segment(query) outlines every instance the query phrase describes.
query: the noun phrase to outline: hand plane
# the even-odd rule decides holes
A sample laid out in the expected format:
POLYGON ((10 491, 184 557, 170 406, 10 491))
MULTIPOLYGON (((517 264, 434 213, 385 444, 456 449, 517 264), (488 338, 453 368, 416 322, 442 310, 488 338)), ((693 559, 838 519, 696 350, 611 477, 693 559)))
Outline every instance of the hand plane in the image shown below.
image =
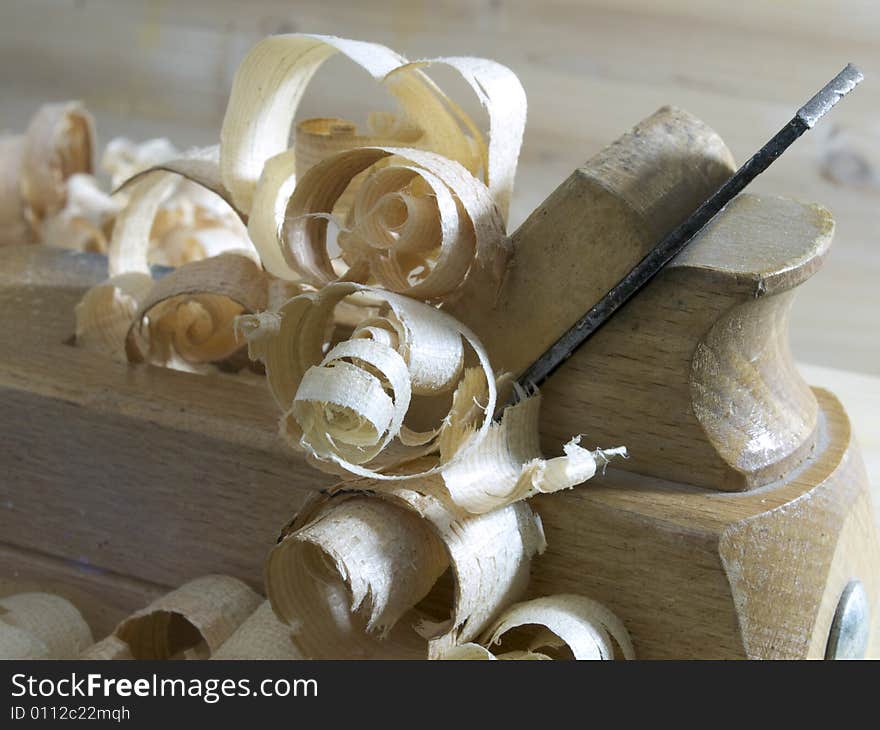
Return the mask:
MULTIPOLYGON (((626 444, 632 458, 609 467, 604 477, 570 491, 535 498, 551 547, 533 566, 532 593, 584 593, 608 605, 625 621, 640 658, 799 658, 879 653, 880 554, 865 472, 845 412, 833 394, 807 387, 793 363, 787 340, 787 319, 796 288, 820 268, 835 227, 829 212, 819 206, 745 193, 734 199, 697 237, 543 386, 542 432, 548 452, 578 432, 590 446, 626 444)), ((259 585, 263 560, 281 521, 333 478, 316 472, 276 440, 276 408, 261 384, 221 374, 207 376, 107 361, 98 354, 73 347, 74 306, 86 290, 107 276, 103 257, 32 246, 0 249, 2 451, 0 573, 22 582, 47 581, 82 605, 97 634, 158 595, 199 575, 221 571, 259 585)), ((717 134, 685 111, 664 107, 578 169, 512 234, 512 260, 499 292, 463 297, 453 312, 481 336, 497 369, 521 372, 734 171, 732 156, 717 134)))

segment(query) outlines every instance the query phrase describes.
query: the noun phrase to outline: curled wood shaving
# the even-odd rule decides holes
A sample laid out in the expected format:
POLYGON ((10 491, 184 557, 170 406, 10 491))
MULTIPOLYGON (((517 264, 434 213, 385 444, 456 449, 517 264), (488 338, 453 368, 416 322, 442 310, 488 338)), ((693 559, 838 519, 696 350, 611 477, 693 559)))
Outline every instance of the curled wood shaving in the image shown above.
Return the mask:
POLYGON ((469 270, 492 273, 486 284, 496 286, 508 258, 504 228, 525 121, 525 93, 512 71, 485 59, 453 58, 411 63, 383 46, 325 36, 296 34, 266 38, 249 53, 237 72, 222 131, 220 153, 223 181, 239 208, 250 216, 249 231, 267 269, 277 276, 321 286, 341 278, 372 283, 422 299, 440 299, 459 287, 469 270), (359 135, 354 124, 338 119, 310 119, 298 125, 294 148, 287 149, 293 118, 305 88, 323 61, 339 51, 378 79, 399 102, 401 115, 375 113, 370 116, 368 135, 359 135), (435 62, 458 70, 477 95, 489 115, 489 144, 474 123, 420 69, 435 62), (327 219, 333 211, 344 213, 338 242, 343 250, 337 258, 327 252, 327 219))
POLYGON ((314 658, 391 658, 402 655, 416 658, 424 645, 412 628, 403 625, 390 637, 391 630, 429 591, 446 568, 448 560, 437 537, 423 526, 417 516, 397 505, 365 497, 344 500, 319 514, 288 537, 270 553, 266 568, 267 593, 280 618, 292 627, 294 644, 304 655, 314 658))
POLYGON ((71 176, 67 182, 68 191, 66 204, 58 213, 47 219, 43 227, 41 241, 44 245, 105 254, 108 248, 109 236, 115 218, 122 206, 121 201, 113 198, 102 190, 93 176, 79 173, 71 176))
POLYGON ((456 503, 474 513, 485 512, 532 495, 566 489, 589 480, 611 457, 627 453, 624 448, 590 451, 579 446, 577 437, 564 446, 565 456, 542 459, 538 434, 539 396, 533 396, 506 410, 500 424, 491 424, 497 398, 495 380, 481 345, 465 327, 435 308, 395 294, 350 283, 337 283, 292 299, 278 310, 240 318, 237 325, 248 341, 250 356, 265 363, 269 386, 282 412, 282 432, 290 443, 314 457, 356 475, 407 480, 421 475, 378 473, 404 460, 440 448, 440 461, 424 473, 442 471, 447 490, 456 503), (336 341, 334 331, 336 307, 347 298, 367 294, 387 306, 356 323, 347 340, 336 341), (416 431, 406 426, 407 415, 426 407, 413 396, 437 396, 454 390, 452 406, 432 430, 416 431), (461 337, 466 339, 484 367, 463 370, 465 354, 461 337))
POLYGON ((126 222, 114 238, 110 265, 111 271, 143 271, 148 258, 151 263, 176 266, 232 250, 254 254, 248 239, 243 220, 231 204, 228 194, 220 182, 217 148, 196 149, 182 156, 165 138, 134 145, 126 139, 116 139, 108 145, 102 164, 112 174, 116 191, 114 195, 129 212, 124 218, 126 222))
POLYGON ((201 364, 223 360, 240 348, 231 325, 238 314, 260 311, 267 306, 269 281, 253 258, 242 221, 221 199, 221 213, 215 213, 199 195, 206 194, 209 201, 224 197, 215 151, 193 153, 190 158, 163 161, 131 178, 121 189, 127 203, 116 219, 108 254, 109 279, 88 292, 77 307, 77 344, 104 352, 119 360, 123 352, 132 360, 188 369, 201 364), (203 261, 192 261, 152 285, 149 253, 158 235, 167 259, 199 258, 220 241, 219 250, 203 261), (185 196, 191 207, 182 210, 179 200, 171 221, 161 219, 164 204, 170 196, 179 195, 179 186, 184 183, 192 186, 185 196), (230 227, 223 217, 235 217, 239 230, 230 227), (239 254, 223 253, 235 249, 239 254))
POLYGON ((210 659, 217 660, 293 660, 306 658, 297 650, 292 641, 290 628, 277 619, 268 600, 264 601, 221 646, 210 659))
MULTIPOLYGON (((500 422, 492 424, 484 437, 477 438, 472 425, 465 419, 451 421, 441 440, 442 473, 445 485, 453 501, 471 512, 486 512, 505 504, 541 493, 549 493, 571 488, 588 480, 615 456, 627 456, 625 447, 590 451, 579 446, 580 437, 576 437, 563 446, 564 455, 548 459, 542 457, 538 426, 541 400, 539 392, 506 409, 500 422), (460 452, 460 458, 452 458, 460 452)), ((468 398, 479 397, 468 391, 468 398)))
POLYGON ((549 650, 563 645, 568 647, 575 659, 614 659, 614 650, 611 639, 615 640, 625 659, 633 659, 635 655, 629 634, 621 621, 603 605, 584 596, 569 594, 561 594, 536 599, 515 605, 508 609, 496 623, 486 631, 482 642, 488 646, 501 644, 503 635, 518 627, 529 625, 544 627, 547 631, 536 632, 527 648, 528 652, 540 649, 549 650))
POLYGON ((263 310, 269 301, 273 283, 250 258, 233 254, 225 254, 187 264, 155 282, 148 274, 135 272, 115 276, 89 290, 76 307, 76 345, 101 352, 118 361, 143 362, 186 370, 197 370, 199 366, 227 360, 244 346, 235 336, 234 323, 238 315, 263 310))
POLYGON ((482 285, 497 287, 509 254, 503 221, 488 189, 459 164, 431 152, 393 147, 363 147, 343 152, 314 165, 293 185, 293 160, 287 152, 268 161, 258 184, 250 216, 249 231, 268 270, 280 277, 301 280, 318 288, 341 278, 378 284, 384 288, 424 300, 440 300, 461 286, 471 271, 485 272, 482 285), (328 243, 328 219, 354 180, 369 172, 357 188, 336 240, 341 254, 331 258, 328 243))
POLYGON ((131 362, 146 360, 158 364, 167 364, 176 357, 193 364, 219 361, 229 356, 241 347, 235 336, 233 325, 235 318, 244 312, 257 312, 266 308, 268 296, 268 281, 259 266, 250 259, 234 254, 225 254, 208 259, 189 263, 162 278, 151 287, 147 296, 140 300, 137 312, 130 318, 126 336, 126 351, 131 362))
POLYGON ((488 430, 497 395, 493 376, 484 350, 472 333, 448 315, 423 303, 389 292, 352 283, 336 283, 289 300, 277 311, 239 318, 238 327, 248 341, 250 357, 264 362, 271 391, 283 413, 282 432, 289 442, 320 460, 335 465, 352 474, 390 479, 413 478, 409 476, 381 474, 368 467, 396 440, 392 464, 422 454, 436 431, 413 431, 404 424, 414 396, 435 396, 452 392, 461 377, 465 354, 463 340, 468 342, 481 365, 487 384, 486 408, 476 433, 482 435, 488 430), (349 339, 334 343, 337 305, 353 295, 369 296, 383 306, 356 326, 349 339))
POLYGON ((121 622, 110 636, 89 649, 83 658, 107 659, 205 659, 210 657, 260 605, 263 600, 254 591, 237 579, 219 575, 210 575, 189 582, 156 600, 150 605, 121 622))
POLYGON ((347 491, 352 485, 314 501, 296 517, 266 561, 266 589, 276 614, 293 628, 294 643, 310 658, 334 657, 415 658, 442 652, 444 648, 476 638, 502 607, 516 600, 526 588, 531 557, 545 548, 541 522, 524 502, 480 516, 466 514, 447 501, 438 477, 403 484, 371 480, 357 486, 371 494, 347 491), (437 597, 442 607, 429 613, 417 606, 434 588, 448 567, 454 582, 453 596, 437 597))
MULTIPOLYGON (((132 177, 118 190, 127 196, 126 206, 116 219, 108 254, 108 266, 110 275, 133 272, 150 273, 149 255, 152 241, 157 237, 156 227, 163 203, 175 194, 182 182, 192 183, 187 196, 211 193, 224 200, 226 195, 219 182, 219 168, 212 156, 214 151, 194 151, 192 157, 164 162, 132 177)), ((180 220, 188 211, 177 211, 177 218, 164 225, 167 230, 186 226, 194 231, 204 227, 224 228, 232 226, 232 216, 226 215, 221 222, 206 226, 196 219, 197 211, 190 211, 190 220, 180 220)), ((237 247, 246 251, 251 249, 242 226, 237 247)), ((198 198, 202 208, 207 208, 203 198, 198 198)))
POLYGON ((48 104, 40 108, 31 120, 24 135, 0 139, 0 244, 29 243, 40 239, 47 220, 64 209, 68 199, 68 180, 78 173, 91 174, 93 167, 94 131, 92 118, 77 101, 58 104, 48 104))
POLYGON ((0 659, 74 659, 93 641, 91 631, 78 610, 67 600, 59 596, 43 593, 22 593, 0 599, 0 659))
POLYGON ((607 608, 595 601, 580 595, 561 594, 526 601, 510 607, 484 633, 479 643, 473 642, 452 647, 437 658, 462 660, 507 659, 525 660, 563 658, 566 653, 576 660, 602 659, 606 660, 615 658, 613 639, 624 659, 634 659, 635 654, 629 634, 621 621, 607 608), (502 653, 492 653, 490 647, 503 644, 503 637, 522 627, 529 629, 526 634, 517 636, 515 642, 523 647, 502 653))
POLYGON ((76 325, 75 336, 77 346, 103 353, 119 362, 127 360, 126 341, 136 314, 154 284, 150 274, 134 272, 116 276, 88 290, 75 309, 76 325))
POLYGON ((400 116, 384 116, 384 133, 376 136, 400 140, 407 146, 417 146, 463 164, 473 174, 485 173, 487 182, 505 208, 521 142, 525 113, 525 98, 518 80, 509 70, 493 62, 471 59, 439 59, 462 73, 489 112, 491 132, 498 138, 496 144, 487 146, 474 122, 426 76, 419 66, 430 63, 410 64, 405 58, 384 46, 328 36, 305 34, 293 34, 268 37, 252 48, 237 70, 221 133, 221 168, 224 182, 240 210, 251 211, 256 186, 266 161, 286 150, 297 108, 309 82, 324 60, 339 52, 365 70, 394 96, 400 107, 400 116))

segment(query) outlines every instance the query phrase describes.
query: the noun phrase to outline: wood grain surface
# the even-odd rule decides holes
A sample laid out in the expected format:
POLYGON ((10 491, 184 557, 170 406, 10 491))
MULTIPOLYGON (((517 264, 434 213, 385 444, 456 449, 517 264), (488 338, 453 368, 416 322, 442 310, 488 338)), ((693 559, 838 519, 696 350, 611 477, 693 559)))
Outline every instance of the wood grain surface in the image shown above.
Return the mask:
MULTIPOLYGON (((589 448, 625 444, 631 456, 617 468, 709 488, 734 491, 766 484, 785 477, 816 449, 817 403, 794 367, 788 341, 789 310, 802 284, 820 269, 833 236, 834 222, 826 209, 780 198, 744 193, 729 204, 694 241, 583 347, 572 355, 542 386, 541 431, 545 452, 552 455, 574 434, 581 434, 589 448)), ((665 106, 573 172, 511 236, 512 251, 499 291, 467 281, 449 310, 480 337, 495 368, 520 374, 647 253, 663 232, 681 222, 731 172, 730 153, 714 132, 683 111, 665 106)))
MULTIPOLYGON (((821 274, 806 284, 792 314, 792 341, 796 358, 823 366, 880 375, 880 340, 875 323, 880 312, 880 245, 875 217, 880 191, 880 7, 871 0, 789 0, 744 2, 663 0, 555 0, 539 3, 504 0, 380 1, 286 0, 190 0, 186 2, 94 0, 8 0, 0 5, 0 128, 21 129, 40 102, 79 97, 97 114, 100 140, 123 134, 136 139, 166 134, 182 146, 216 142, 234 70, 249 47, 265 34, 298 31, 328 33, 384 43, 413 58, 447 55, 484 55, 506 63, 519 74, 529 96, 529 118, 511 220, 515 228, 574 168, 663 104, 675 104, 695 114, 719 133, 740 163, 757 148, 820 86, 850 60, 862 66, 867 81, 755 183, 752 190, 821 204, 830 209, 838 224, 834 247, 821 274)), ((347 116, 357 121, 380 103, 364 75, 337 58, 321 71, 305 99, 302 116, 347 116)), ((436 78, 469 102, 465 87, 439 72, 436 78)))
MULTIPOLYGON (((752 191, 823 204, 833 212, 838 228, 821 272, 799 288, 791 316, 792 346, 807 382, 834 390, 847 410, 869 472, 875 514, 880 520, 880 292, 875 284, 880 268, 875 212, 880 192, 880 8, 867 0, 739 3, 632 0, 555 0, 540 6, 503 0, 381 3, 260 0, 244 5, 227 0, 180 3, 91 0, 11 0, 0 5, 0 128, 21 129, 42 101, 81 98, 98 117, 99 138, 169 136, 180 145, 216 143, 233 72, 249 46, 268 33, 303 31, 328 33, 383 42, 411 57, 482 54, 506 63, 520 75, 530 99, 530 115, 511 219, 514 228, 578 165, 663 104, 674 104, 693 113, 719 133, 739 163, 765 141, 813 91, 851 60, 864 68, 867 82, 753 186, 752 191)), ((4 412, 34 415, 4 420, 4 446, 30 487, 24 494, 6 478, 1 496, 0 594, 49 586, 78 603, 99 636, 120 617, 195 574, 221 568, 258 584, 259 566, 277 525, 286 520, 304 497, 289 482, 303 483, 312 473, 276 443, 268 394, 255 395, 251 385, 225 381, 238 426, 233 439, 228 432, 229 405, 216 402, 210 380, 147 368, 98 372, 87 356, 69 348, 70 381, 58 381, 48 360, 25 371, 15 350, 25 334, 14 329, 2 335, 8 359, 0 383, 4 412), (110 475, 130 482, 125 497, 100 489, 84 508, 71 485, 69 502, 56 502, 52 485, 64 480, 69 463, 105 478, 121 460, 88 460, 100 445, 119 456, 146 446, 166 455, 143 470, 110 475), (35 543, 31 515, 43 514, 43 532, 35 543), (183 489, 195 471, 202 474, 198 489, 183 489), (144 429, 143 443, 130 438, 132 429, 144 429), (219 537, 207 544, 198 537, 207 530, 219 537), (85 518, 102 529, 81 531, 85 518), (57 439, 58 423, 65 423, 65 439, 57 439), (188 395, 175 404, 175 389, 188 395)), ((769 645, 814 655, 833 608, 831 594, 851 571, 848 558, 872 531, 867 500, 860 496, 837 530, 841 536, 837 554, 822 553, 830 578, 813 632, 781 637, 751 633, 746 653, 765 655, 769 645)), ((383 108, 359 73, 335 59, 319 75, 300 116, 335 115, 362 120, 368 110, 383 108)), ((697 577, 720 581, 718 540, 698 538, 689 528, 656 532, 659 555, 685 550, 697 577)), ((599 491, 566 494, 550 524, 565 525, 568 501, 588 500, 597 516, 633 512, 611 488, 633 479, 618 471, 599 491)), ((36 302, 68 334, 84 271, 75 283, 45 283, 36 302)), ((757 541, 748 530, 784 529, 754 521, 723 535, 720 556, 725 571, 757 541)), ((735 620, 722 593, 693 609, 713 617, 721 648, 732 657, 743 649, 727 643, 735 620)), ((636 636, 651 655, 663 652, 663 626, 649 625, 659 613, 655 601, 634 619, 636 636)), ((564 555, 538 574, 536 586, 553 588, 567 569, 564 555)), ((749 607, 762 625, 783 624, 759 595, 749 607)), ((768 577, 740 572, 742 597, 768 577)), ((436 78, 456 93, 466 90, 439 72, 436 78)), ((643 488, 661 495, 666 488, 657 479, 643 488)), ((666 512, 655 515, 659 524, 671 524, 666 512)), ((315 489, 327 481, 315 473, 315 489)), ((620 550, 631 548, 624 533, 620 550)), ((797 539, 813 539, 794 528, 797 539)))
MULTIPOLYGON (((41 588, 57 591, 77 602, 98 634, 160 593, 204 573, 226 572, 259 587, 263 560, 279 530, 309 494, 335 480, 308 467, 276 438, 276 408, 263 384, 227 376, 205 376, 109 361, 99 354, 69 346, 73 306, 86 288, 104 277, 104 258, 25 245, 0 253, 0 308, 4 313, 6 338, 0 342, 0 440, 5 447, 0 458, 0 593, 41 588)), ((723 493, 614 469, 587 486, 536 500, 551 547, 535 566, 534 591, 583 591, 609 604, 628 622, 642 657, 778 657, 821 656, 836 596, 850 575, 866 575, 872 603, 878 601, 876 529, 871 518, 866 479, 846 415, 834 397, 819 390, 821 437, 812 458, 783 481, 742 493, 723 493)))

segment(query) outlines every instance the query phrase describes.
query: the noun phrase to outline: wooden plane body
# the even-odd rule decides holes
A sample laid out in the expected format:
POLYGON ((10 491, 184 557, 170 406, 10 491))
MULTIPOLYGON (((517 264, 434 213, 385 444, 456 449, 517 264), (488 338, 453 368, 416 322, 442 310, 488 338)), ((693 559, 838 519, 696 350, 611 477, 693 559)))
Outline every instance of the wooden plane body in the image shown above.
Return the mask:
MULTIPOLYGON (((532 594, 582 593, 605 603, 625 621, 641 658, 822 658, 839 598, 849 581, 861 580, 869 602, 870 654, 879 654, 880 554, 865 471, 846 414, 832 393, 809 388, 795 368, 788 345, 787 317, 796 288, 817 270, 832 240, 833 220, 825 209, 784 199, 743 194, 727 207, 688 248, 554 375, 543 390, 542 433, 548 455, 577 433, 589 447, 626 445, 632 457, 583 486, 533 500, 546 528, 549 548, 533 565, 532 594)), ((75 305, 86 290, 106 277, 106 262, 99 256, 27 246, 0 249, 0 566, 0 591, 50 585, 79 604, 98 635, 153 598, 197 576, 219 571, 260 586, 264 558, 281 527, 310 494, 333 483, 284 446, 277 435, 277 409, 262 381, 221 374, 202 375, 109 361, 73 344, 75 305)), ((484 339, 496 368, 521 371, 733 170, 733 160, 716 134, 686 113, 666 107, 574 172, 513 235, 513 258, 500 292, 466 292, 453 311, 484 339)))

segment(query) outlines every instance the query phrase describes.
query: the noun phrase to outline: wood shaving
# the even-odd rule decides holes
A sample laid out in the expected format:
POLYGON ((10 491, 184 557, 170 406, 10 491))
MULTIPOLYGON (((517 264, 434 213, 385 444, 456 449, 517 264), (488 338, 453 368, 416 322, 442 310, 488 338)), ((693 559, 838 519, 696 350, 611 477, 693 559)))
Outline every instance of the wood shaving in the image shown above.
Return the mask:
POLYGON ((127 360, 126 345, 128 335, 142 302, 146 299, 153 284, 152 277, 145 273, 133 272, 115 276, 103 283, 91 288, 77 305, 75 311, 76 323, 75 336, 77 346, 100 352, 117 361, 127 360))
POLYGON ((408 476, 380 474, 369 466, 396 440, 392 463, 424 454, 426 442, 442 429, 442 421, 429 431, 415 431, 404 425, 414 396, 450 395, 462 377, 466 340, 481 365, 487 384, 486 408, 476 434, 487 433, 497 396, 494 378, 484 350, 472 333, 446 314, 426 304, 389 292, 352 283, 336 283, 289 300, 279 311, 241 317, 237 326, 247 340, 251 357, 265 363, 269 387, 284 415, 280 424, 286 440, 321 461, 336 465, 350 474, 387 479, 412 478, 408 476), (365 314, 348 339, 332 344, 337 305, 354 295, 372 297, 365 314))
POLYGON ((572 594, 561 594, 531 600, 511 606, 500 617, 481 637, 480 643, 472 642, 451 647, 437 658, 449 660, 548 660, 561 653, 568 653, 576 660, 607 660, 615 657, 614 642, 624 659, 635 659, 635 654, 629 634, 620 620, 604 606, 586 597, 572 594), (518 637, 523 648, 494 654, 490 647, 502 644, 505 635, 523 626, 532 630, 524 637, 518 637))
POLYGON ((60 596, 44 593, 22 593, 0 599, 0 659, 74 659, 93 641, 91 630, 75 606, 60 596))
POLYGON ((163 162, 135 175, 124 183, 117 191, 126 195, 126 205, 116 220, 108 253, 108 269, 111 276, 131 272, 150 273, 150 246, 156 238, 160 239, 181 228, 187 229, 192 233, 202 229, 216 228, 237 231, 239 237, 234 242, 235 247, 244 251, 252 251, 239 212, 222 206, 219 215, 215 209, 220 201, 226 206, 226 195, 219 183, 219 166, 215 158, 217 149, 194 150, 188 157, 163 162), (182 196, 178 188, 185 184, 185 192, 182 196), (162 207, 169 199, 173 204, 169 207, 162 207))
POLYGON ((449 503, 437 476, 403 484, 371 480, 356 486, 360 491, 352 492, 350 483, 329 495, 318 497, 298 514, 268 558, 265 573, 267 592, 278 617, 292 627, 295 645, 309 658, 423 658, 441 653, 445 648, 476 638, 503 607, 520 598, 527 586, 531 558, 546 546, 540 520, 524 502, 483 515, 470 515, 449 503), (454 590, 440 599, 441 609, 430 614, 417 606, 428 595, 448 568, 454 582, 454 590))
POLYGON ((94 141, 93 119, 78 102, 44 105, 33 117, 24 138, 24 146, 19 183, 22 198, 25 203, 25 214, 36 231, 48 217, 60 211, 67 201, 67 181, 74 173, 91 173, 93 169, 94 141))
POLYGON ((475 175, 485 171, 485 181, 501 201, 509 198, 525 120, 525 96, 517 78, 509 70, 491 61, 471 59, 438 59, 461 72, 489 111, 491 132, 496 136, 496 146, 487 146, 475 123, 418 68, 432 61, 411 64, 399 54, 378 44, 311 34, 293 34, 268 37, 256 45, 243 60, 236 74, 221 134, 221 168, 224 183, 240 209, 249 213, 259 177, 267 160, 287 150, 295 112, 309 82, 325 60, 339 52, 365 70, 393 96, 400 105, 400 116, 385 116, 385 134, 375 136, 411 141, 414 129, 421 131, 417 146, 462 164, 475 175), (489 161, 489 150, 496 152, 496 158, 489 161))
MULTIPOLYGON (((105 191, 93 173, 94 137, 93 120, 79 102, 45 105, 37 111, 23 135, 0 137, 0 245, 35 243, 101 253, 106 252, 116 216, 126 206, 126 196, 105 191)), ((153 262, 175 266, 232 248, 252 249, 243 225, 226 205, 220 206, 197 185, 185 183, 179 185, 162 207, 149 238, 153 262)), ((151 140, 139 145, 121 137, 109 142, 102 159, 102 168, 111 175, 114 187, 140 172, 154 166, 166 165, 179 154, 171 143, 164 139, 151 140)))
MULTIPOLYGON (((100 250, 107 217, 114 221, 108 243, 109 279, 88 292, 77 308, 77 343, 119 359, 197 370, 230 357, 246 342, 250 358, 263 363, 269 389, 279 407, 281 436, 319 468, 341 474, 350 480, 311 501, 289 525, 266 561, 265 580, 274 620, 265 604, 229 639, 232 629, 198 601, 228 589, 185 586, 126 621, 92 653, 107 656, 208 656, 228 638, 224 656, 549 659, 566 647, 577 658, 612 658, 612 636, 626 657, 632 654, 627 632, 609 612, 584 597, 558 596, 512 605, 526 594, 531 558, 545 549, 542 525, 524 499, 584 483, 624 448, 587 451, 575 436, 554 459, 542 456, 538 436, 539 395, 524 396, 494 423, 500 393, 512 376, 494 372, 485 348, 471 331, 448 313, 478 290, 488 303, 497 295, 511 259, 506 223, 525 122, 526 95, 512 71, 486 59, 450 58, 411 62, 384 46, 328 36, 295 34, 269 37, 251 49, 236 73, 217 147, 181 155, 162 139, 136 146, 122 139, 109 145, 103 162, 119 187, 111 200, 77 181, 55 238, 67 231, 70 244, 100 250), (322 62, 339 53, 365 70, 398 104, 394 112, 371 112, 365 130, 337 117, 293 122, 302 96, 322 62), (488 136, 424 72, 433 64, 452 68, 469 84, 488 116, 488 136), (528 644, 496 655, 493 644, 523 625, 542 627, 528 644), (157 252, 178 269, 154 281, 157 252)), ((11 153, 0 178, 0 211, 10 232, 18 231, 20 207, 4 187, 23 165, 15 141, 4 141, 11 153)), ((257 607, 252 596, 232 611, 235 627, 257 607)))
POLYGON ((67 200, 64 207, 55 215, 46 220, 42 230, 41 243, 49 246, 96 253, 105 253, 108 247, 110 234, 116 216, 122 208, 122 202, 103 191, 93 175, 76 173, 67 180, 67 200))
POLYGON ((48 104, 41 107, 31 120, 25 133, 20 136, 8 136, 0 139, 0 246, 37 242, 42 236, 47 220, 61 211, 67 203, 69 178, 77 174, 91 174, 93 170, 94 138, 93 119, 77 101, 59 104, 48 104))
POLYGON ((305 658, 296 648, 292 641, 290 629, 276 618, 269 601, 264 601, 221 646, 212 656, 211 660, 296 660, 305 658))
POLYGON ((193 364, 219 361, 230 356, 241 347, 233 331, 233 320, 242 313, 263 311, 267 305, 269 280, 251 259, 234 254, 224 254, 209 259, 189 263, 157 281, 142 300, 136 313, 129 320, 125 349, 131 362, 146 360, 155 364, 168 364, 175 356, 193 364))
MULTIPOLYGON (((132 362, 143 361, 183 369, 228 358, 241 347, 234 337, 233 320, 239 314, 263 310, 267 305, 270 282, 256 262, 242 220, 224 201, 223 223, 214 219, 203 201, 185 215, 178 200, 177 221, 161 234, 166 255, 178 251, 179 257, 190 262, 153 284, 150 252, 167 198, 178 194, 180 184, 187 183, 211 198, 224 197, 219 181, 219 168, 213 151, 194 152, 189 158, 163 161, 129 179, 120 190, 126 197, 126 204, 116 218, 108 253, 109 279, 90 290, 77 307, 77 343, 120 359, 124 352, 132 362), (199 260, 212 243, 217 244, 210 258, 199 260), (235 217, 238 233, 229 222, 235 217), (191 244, 197 247, 195 254, 186 247, 191 244), (191 216, 204 218, 200 224, 191 216)), ((192 191, 185 198, 194 206, 192 191)))
MULTIPOLYGON (((542 457, 538 427, 541 401, 540 394, 536 393, 507 408, 500 422, 493 423, 484 437, 479 437, 467 419, 451 420, 440 441, 443 480, 450 495, 456 503, 474 513, 486 512, 508 503, 543 493, 549 493, 571 488, 590 479, 614 457, 626 457, 626 447, 590 451, 579 446, 581 436, 575 437, 563 446, 564 455, 548 459, 542 457)), ((481 394, 468 393, 469 398, 479 398, 481 394)))
POLYGON ((294 185, 293 159, 287 152, 269 160, 258 183, 250 216, 249 231, 268 270, 279 277, 303 281, 317 288, 341 279, 370 283, 423 300, 441 301, 461 286, 468 276, 480 274, 483 285, 497 287, 510 251, 500 212, 488 189, 459 164, 429 151, 389 147, 362 147, 337 154, 311 167, 294 185), (336 238, 340 256, 331 257, 328 247, 328 221, 347 189, 366 172, 370 172, 359 185, 336 238))
POLYGON ((260 596, 239 580, 227 576, 211 575, 196 579, 165 595, 121 622, 110 636, 85 651, 82 658, 102 659, 206 659, 211 657, 221 646, 262 603, 260 596))

